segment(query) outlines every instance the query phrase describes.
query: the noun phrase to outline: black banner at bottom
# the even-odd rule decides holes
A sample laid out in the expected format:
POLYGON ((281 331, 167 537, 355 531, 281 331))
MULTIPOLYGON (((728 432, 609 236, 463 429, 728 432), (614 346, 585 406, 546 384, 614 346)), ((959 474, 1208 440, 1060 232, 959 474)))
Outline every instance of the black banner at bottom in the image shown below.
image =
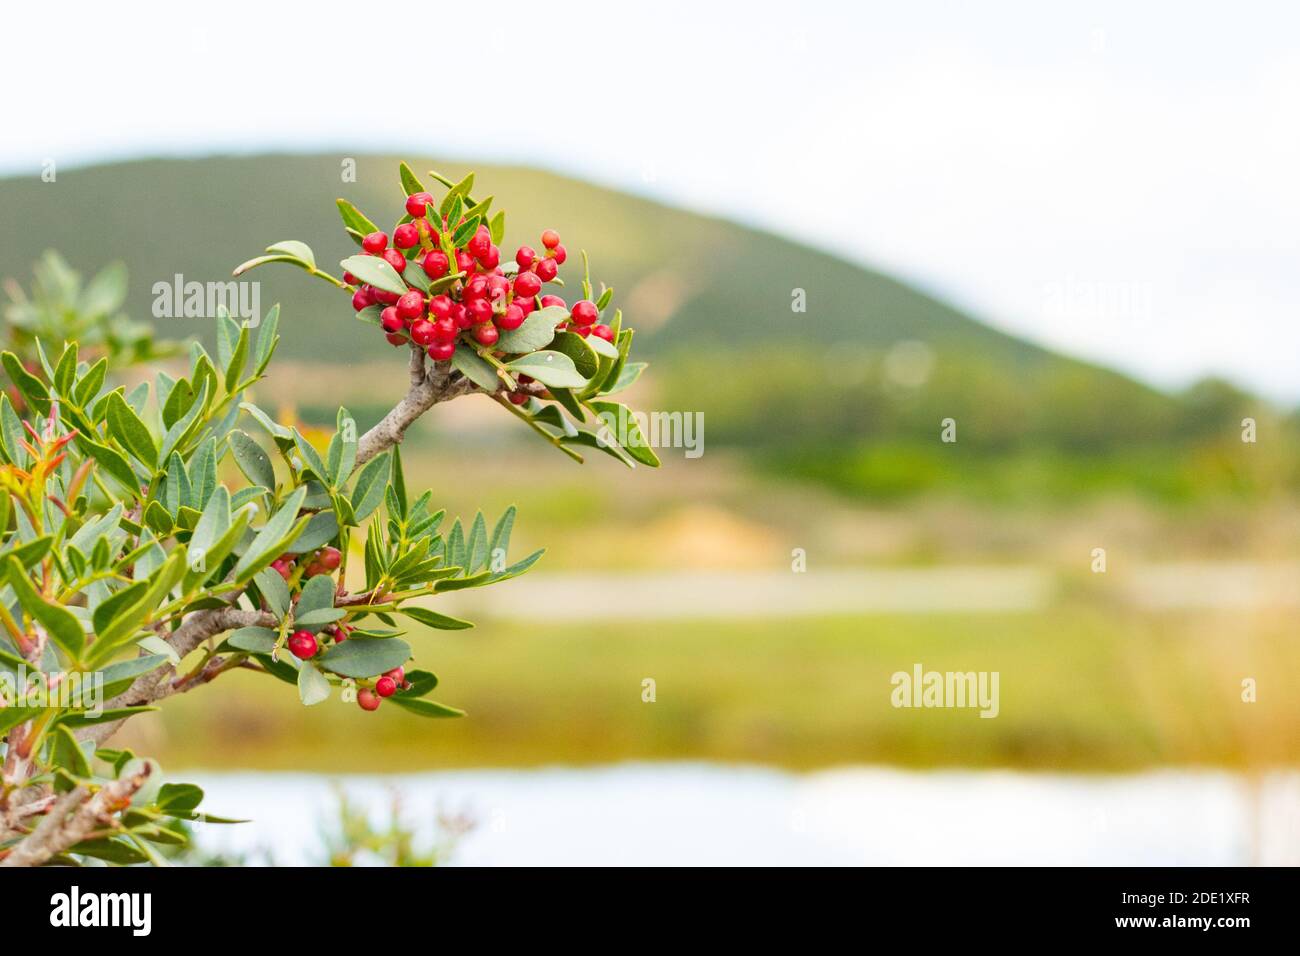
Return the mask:
POLYGON ((785 930, 920 933, 926 943, 948 939, 987 942, 1135 937, 1143 942, 1204 940, 1220 947, 1249 939, 1295 936, 1296 871, 1281 869, 1102 868, 1090 869, 608 869, 235 869, 50 869, 0 875, 7 916, 25 937, 146 944, 202 941, 206 946, 248 941, 255 924, 259 943, 285 935, 295 943, 414 938, 443 939, 469 934, 495 942, 518 935, 539 940, 559 934, 567 941, 615 942, 614 927, 622 921, 632 933, 679 928, 697 936, 723 932, 732 943, 785 930))

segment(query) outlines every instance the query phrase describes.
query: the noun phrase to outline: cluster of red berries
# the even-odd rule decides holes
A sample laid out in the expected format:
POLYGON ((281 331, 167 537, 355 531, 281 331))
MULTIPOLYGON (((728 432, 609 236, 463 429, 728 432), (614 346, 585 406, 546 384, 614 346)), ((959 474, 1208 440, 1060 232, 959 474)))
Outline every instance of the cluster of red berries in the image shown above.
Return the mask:
MULTIPOLYGON (((500 265, 500 251, 484 224, 454 254, 455 272, 464 274, 445 291, 429 296, 417 288, 400 295, 363 284, 348 272, 344 280, 357 288, 351 302, 357 312, 377 304, 383 305, 379 322, 389 342, 397 347, 409 343, 424 348, 434 361, 448 361, 464 336, 483 347, 496 345, 501 333, 516 330, 535 309, 558 305, 569 314, 559 326, 585 336, 593 334, 612 342, 614 336, 608 325, 598 324, 599 313, 594 303, 582 299, 570 309, 560 296, 540 294, 545 283, 553 281, 568 256, 557 232, 547 229, 541 234, 542 254, 527 246, 519 247, 515 255, 517 270, 511 275, 500 265)), ((439 245, 441 237, 425 216, 433 197, 424 191, 407 197, 406 208, 413 220, 395 227, 390 248, 388 235, 380 230, 363 237, 362 248, 366 254, 383 258, 400 275, 416 261, 431 280, 442 279, 452 272, 452 262, 439 245)), ((443 231, 457 228, 443 219, 443 231)))
POLYGON ((326 546, 309 555, 282 554, 270 566, 287 581, 292 577, 300 561, 305 560, 303 567, 303 578, 309 578, 321 574, 332 574, 341 564, 341 552, 337 548, 326 546))

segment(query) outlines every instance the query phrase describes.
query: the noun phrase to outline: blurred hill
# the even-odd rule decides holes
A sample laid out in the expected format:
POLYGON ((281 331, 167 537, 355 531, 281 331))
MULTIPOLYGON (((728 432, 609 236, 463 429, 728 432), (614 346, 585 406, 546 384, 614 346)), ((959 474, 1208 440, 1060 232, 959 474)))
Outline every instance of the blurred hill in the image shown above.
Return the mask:
MULTIPOLYGON (((1114 489, 1135 490, 1165 501, 1294 491, 1300 483, 1295 424, 1226 382, 1203 382, 1179 396, 1164 394, 1115 372, 1051 352, 991 328, 890 277, 772 235, 537 170, 477 165, 477 195, 493 194, 508 216, 505 254, 553 226, 573 253, 563 272, 573 300, 581 247, 594 252, 593 278, 613 285, 642 355, 657 359, 650 408, 705 412, 707 448, 738 447, 770 472, 821 482, 853 496, 888 497, 947 490, 995 500, 1058 499, 1114 489), (1241 419, 1250 416, 1269 438, 1242 455, 1241 419), (939 442, 942 420, 957 422, 957 443, 939 442), (791 306, 806 297, 806 312, 791 306)), ((28 280, 33 259, 53 247, 84 272, 120 258, 131 272, 129 315, 150 319, 154 282, 228 280, 231 268, 279 239, 304 239, 327 269, 356 248, 342 231, 332 200, 343 195, 387 229, 402 211, 395 157, 358 156, 356 182, 342 182, 340 156, 269 156, 141 161, 61 171, 53 184, 34 178, 0 180, 0 203, 7 227, 0 236, 0 276, 28 280)), ((392 351, 379 336, 359 334, 344 295, 288 266, 258 269, 263 308, 282 301, 282 356, 332 366, 392 359, 392 351)), ((205 319, 157 319, 164 336, 212 338, 205 319)), ((407 157, 419 175, 432 166, 458 179, 469 166, 407 157)))

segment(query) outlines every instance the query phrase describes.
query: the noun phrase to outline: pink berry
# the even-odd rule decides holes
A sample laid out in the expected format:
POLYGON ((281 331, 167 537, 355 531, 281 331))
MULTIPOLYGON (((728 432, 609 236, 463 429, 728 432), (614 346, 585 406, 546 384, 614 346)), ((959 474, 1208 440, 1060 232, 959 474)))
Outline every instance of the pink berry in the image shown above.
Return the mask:
POLYGON ((364 710, 370 712, 376 711, 383 700, 369 688, 364 687, 357 690, 357 701, 359 706, 364 710))
POLYGON ((420 241, 419 231, 414 223, 402 223, 395 228, 393 236, 393 243, 398 248, 405 249, 415 247, 420 241))
POLYGON ((574 323, 581 327, 587 327, 596 323, 599 317, 599 313, 595 304, 587 300, 579 300, 572 308, 571 312, 574 323))
POLYGON ((422 261, 422 267, 427 276, 433 279, 441 278, 447 274, 449 265, 448 257, 442 251, 434 250, 427 253, 422 261))
POLYGON ((293 633, 287 641, 288 648, 298 659, 307 659, 312 657, 317 653, 318 645, 316 637, 307 630, 300 630, 293 633))
POLYGON ((405 206, 407 212, 412 218, 417 219, 425 216, 427 206, 434 201, 434 197, 430 194, 426 192, 418 192, 408 197, 405 206))

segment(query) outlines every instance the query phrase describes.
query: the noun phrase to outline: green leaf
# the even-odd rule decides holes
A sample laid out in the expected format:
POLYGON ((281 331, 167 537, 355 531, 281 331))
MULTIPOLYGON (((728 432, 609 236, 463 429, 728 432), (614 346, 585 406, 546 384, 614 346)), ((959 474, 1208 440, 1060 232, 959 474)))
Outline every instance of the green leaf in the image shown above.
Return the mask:
POLYGON ((6 351, 0 357, 0 361, 11 380, 28 403, 40 414, 47 415, 50 409, 49 391, 42 381, 29 373, 18 358, 11 352, 6 351))
POLYGON ((589 340, 597 338, 593 336, 586 338, 572 332, 564 331, 557 333, 551 344, 551 348, 568 356, 573 362, 579 374, 588 379, 595 375, 599 366, 599 359, 589 340))
POLYGON ((336 432, 331 441, 328 451, 328 467, 330 486, 336 489, 341 488, 350 476, 355 465, 358 437, 356 421, 345 408, 340 408, 337 414, 336 425, 336 432))
POLYGON ((321 511, 312 516, 299 536, 284 549, 293 553, 303 553, 312 551, 330 542, 338 535, 339 527, 336 514, 331 511, 321 511))
POLYGON ((266 568, 256 574, 253 580, 262 596, 266 600, 267 609, 277 618, 283 618, 291 604, 291 596, 285 581, 278 571, 272 568, 266 568))
POLYGON ((328 575, 318 575, 309 579, 303 589, 295 609, 295 621, 309 613, 323 609, 332 609, 334 605, 334 583, 328 575))
POLYGON ((9 584, 24 611, 42 625, 52 640, 73 660, 79 659, 85 644, 85 636, 78 618, 61 605, 47 603, 34 588, 20 562, 11 555, 6 562, 6 572, 9 584))
POLYGON ((492 218, 489 226, 492 238, 494 244, 500 245, 504 238, 505 226, 505 215, 504 211, 498 211, 492 218))
POLYGON ((386 452, 368 461, 358 475, 350 499, 354 520, 358 523, 365 521, 382 502, 387 472, 389 468, 388 453, 386 452))
POLYGON ((501 384, 496 371, 490 364, 478 355, 469 347, 462 344, 453 354, 451 360, 452 367, 458 371, 477 386, 489 392, 497 390, 501 384))
POLYGON ((92 624, 97 635, 105 631, 123 610, 132 606, 142 597, 148 586, 148 580, 139 580, 116 592, 95 606, 92 616, 92 624))
POLYGON ((345 677, 366 678, 382 674, 404 664, 410 657, 410 646, 397 638, 382 639, 351 640, 333 646, 319 658, 320 667, 345 677))
POLYGON ((393 702, 408 712, 427 718, 453 718, 465 716, 464 711, 435 702, 416 697, 406 696, 399 694, 390 698, 393 702))
POLYGON ((239 334, 231 356, 224 370, 223 384, 227 393, 234 393, 239 382, 246 359, 249 346, 249 326, 245 323, 241 325, 239 334))
POLYGON ((303 661, 299 667, 297 685, 301 702, 306 706, 310 706, 323 702, 329 698, 331 690, 330 683, 311 661, 303 661))
POLYGON ((356 255, 340 261, 341 267, 365 283, 385 291, 400 295, 404 294, 409 290, 399 274, 381 257, 365 255, 356 255))
POLYGON ((268 253, 288 255, 304 261, 314 270, 316 262, 312 249, 305 243, 295 240, 284 240, 267 247, 266 252, 268 253))
POLYGON ((278 340, 277 332, 279 317, 279 305, 275 304, 268 312, 259 329, 254 356, 254 375, 261 375, 270 360, 278 340))
POLYGON ((544 348, 556 337, 556 325, 567 317, 567 311, 560 306, 548 306, 528 314, 523 324, 516 329, 501 333, 496 348, 508 353, 525 353, 544 348))
POLYGON ((340 198, 335 201, 345 226, 363 235, 378 231, 378 227, 347 200, 340 198))
POLYGON ((512 505, 500 517, 493 530, 489 545, 489 561, 499 551, 504 553, 508 551, 510 538, 516 515, 516 507, 512 505))
POLYGON ((305 467, 316 478, 323 482, 329 482, 328 471, 318 452, 295 428, 293 432, 294 443, 305 467))
POLYGON ((262 653, 269 654, 274 650, 278 637, 277 632, 265 627, 250 626, 237 629, 226 638, 225 643, 237 649, 253 653, 262 653))
POLYGON ((457 247, 464 247, 476 233, 480 223, 479 217, 475 216, 470 216, 454 230, 452 240, 453 245, 457 247))
POLYGON ((403 190, 407 196, 426 191, 424 187, 404 160, 399 166, 399 173, 403 190))
POLYGON ((75 387, 74 399, 79 406, 86 407, 97 396, 104 383, 107 371, 107 356, 94 363, 75 387))
POLYGON ((171 814, 179 812, 186 813, 194 811, 201 803, 204 796, 204 791, 196 785, 187 783, 167 783, 162 785, 154 802, 159 809, 165 813, 171 814))
POLYGON ((63 768, 75 777, 84 778, 89 777, 91 773, 89 761, 72 731, 64 725, 57 725, 50 738, 50 765, 63 768))
POLYGON ((78 345, 74 342, 66 345, 52 377, 56 391, 62 396, 66 397, 70 395, 75 378, 78 359, 78 345))
POLYGON ((288 538, 293 535, 298 513, 306 494, 306 487, 298 487, 280 508, 266 523, 258 533, 234 569, 235 580, 238 584, 248 579, 281 552, 288 538))
POLYGON ((237 277, 261 265, 273 262, 285 262, 307 270, 311 269, 310 264, 296 256, 281 254, 269 254, 255 257, 240 264, 232 271, 232 275, 237 277))
POLYGON ((229 442, 237 464, 245 476, 251 483, 270 489, 275 487, 274 469, 269 457, 255 441, 243 431, 231 431, 229 442))
POLYGON ((398 609, 398 613, 403 614, 420 623, 432 628, 443 630, 459 630, 473 628, 473 623, 438 613, 428 609, 414 606, 406 606, 398 609))
POLYGON ((157 654, 149 654, 114 663, 103 669, 103 697, 109 699, 126 690, 138 677, 155 670, 168 662, 168 656, 157 654))
POLYGON ((122 485, 134 497, 140 497, 140 483, 126 458, 115 450, 78 434, 75 440, 76 445, 85 453, 95 460, 98 465, 122 485))
POLYGON ((309 631, 315 633, 325 626, 341 619, 346 616, 346 610, 341 608, 322 608, 299 616, 295 615, 294 624, 296 628, 309 631))
POLYGON ((612 343, 595 335, 590 335, 585 341, 599 356, 610 359, 616 359, 619 354, 618 348, 612 343))
POLYGON ((515 372, 526 374, 548 386, 567 387, 580 387, 587 384, 587 379, 580 375, 572 359, 559 351, 537 351, 507 363, 507 367, 515 372))
POLYGON ((660 461, 641 433, 639 426, 628 407, 619 403, 603 401, 594 401, 590 404, 600 416, 605 428, 601 436, 607 440, 613 440, 634 459, 651 467, 659 467, 660 461))
POLYGON ((638 362, 634 363, 626 363, 618 372, 615 383, 603 389, 603 394, 612 394, 622 391, 635 383, 649 363, 638 362))
POLYGON ((159 461, 166 460, 174 449, 178 449, 197 423, 200 415, 204 412, 208 390, 206 381, 197 396, 184 415, 169 428, 163 439, 159 453, 159 461))

